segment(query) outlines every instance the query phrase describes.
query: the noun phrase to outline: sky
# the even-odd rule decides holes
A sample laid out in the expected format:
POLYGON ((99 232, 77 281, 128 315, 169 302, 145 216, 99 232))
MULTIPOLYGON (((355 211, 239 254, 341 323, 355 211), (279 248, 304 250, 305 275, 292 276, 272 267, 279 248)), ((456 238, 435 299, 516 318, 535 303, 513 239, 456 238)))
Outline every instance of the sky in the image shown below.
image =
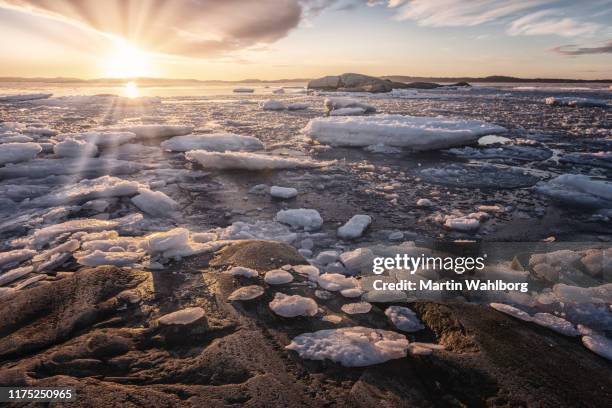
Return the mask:
POLYGON ((0 76, 101 78, 106 77, 154 77, 234 80, 253 79, 309 78, 351 72, 373 75, 448 76, 474 76, 505 75, 529 77, 597 79, 612 77, 612 0, 330 0, 0 0, 0 56, 0 76))

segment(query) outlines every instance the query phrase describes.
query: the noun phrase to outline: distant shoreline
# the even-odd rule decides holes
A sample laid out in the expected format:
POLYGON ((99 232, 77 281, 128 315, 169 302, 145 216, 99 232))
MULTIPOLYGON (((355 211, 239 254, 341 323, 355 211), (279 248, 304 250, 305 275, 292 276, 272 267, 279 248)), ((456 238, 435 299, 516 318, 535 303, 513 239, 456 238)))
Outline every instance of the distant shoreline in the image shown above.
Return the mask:
MULTIPOLYGON (((179 79, 169 78, 108 78, 86 79, 57 77, 53 78, 37 77, 32 78, 16 77, 0 77, 0 83, 5 83, 9 82, 18 83, 45 83, 68 84, 122 84, 129 80, 137 81, 142 86, 152 85, 163 86, 206 84, 233 84, 256 83, 307 83, 311 78, 300 78, 269 80, 251 79, 235 80, 237 81, 217 80, 179 79)), ((612 83, 612 79, 599 79, 593 80, 558 78, 521 78, 506 76, 470 77, 424 77, 395 75, 381 76, 381 78, 399 82, 432 82, 451 83, 458 82, 481 83, 612 83)))

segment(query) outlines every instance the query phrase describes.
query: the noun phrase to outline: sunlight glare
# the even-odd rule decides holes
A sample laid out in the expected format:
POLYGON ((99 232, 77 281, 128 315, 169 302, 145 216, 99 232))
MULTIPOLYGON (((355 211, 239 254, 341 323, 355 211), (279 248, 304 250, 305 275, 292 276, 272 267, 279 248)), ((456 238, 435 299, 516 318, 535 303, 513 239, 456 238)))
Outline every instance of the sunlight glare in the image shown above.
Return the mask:
POLYGON ((152 76, 152 65, 150 55, 131 44, 125 41, 116 42, 116 47, 112 54, 105 59, 105 76, 113 78, 132 78, 148 76, 152 76))
POLYGON ((136 98, 140 96, 140 93, 137 84, 133 81, 129 81, 125 86, 123 92, 124 96, 125 96, 131 99, 136 98))

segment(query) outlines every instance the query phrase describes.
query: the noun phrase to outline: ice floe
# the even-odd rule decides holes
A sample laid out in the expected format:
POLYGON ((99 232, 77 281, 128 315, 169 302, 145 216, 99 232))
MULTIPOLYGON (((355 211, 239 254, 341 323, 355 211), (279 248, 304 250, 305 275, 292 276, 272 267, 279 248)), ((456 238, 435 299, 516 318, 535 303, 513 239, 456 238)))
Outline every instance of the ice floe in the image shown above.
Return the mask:
POLYGON ((281 293, 276 293, 275 297, 269 304, 270 309, 276 314, 283 317, 314 316, 318 311, 317 303, 313 299, 297 295, 288 295, 281 293))
POLYGON ((326 290, 331 292, 358 287, 358 282, 355 278, 347 277, 341 274, 335 273, 324 273, 319 276, 317 281, 320 287, 326 290))
POLYGON ((513 161, 542 161, 551 157, 553 152, 547 148, 531 146, 511 145, 509 146, 482 148, 473 148, 468 146, 461 148, 455 148, 448 150, 448 153, 460 157, 472 159, 497 159, 513 161))
POLYGON ((354 107, 350 108, 342 108, 333 110, 330 112, 330 116, 358 116, 362 115, 366 113, 366 109, 359 107, 354 107))
POLYGON ((583 336, 582 339, 583 344, 590 350, 595 353, 605 358, 610 361, 612 361, 612 340, 611 340, 603 335, 595 334, 590 334, 592 335, 583 336))
POLYGON ((287 109, 291 111, 302 110, 308 109, 309 107, 309 105, 307 103, 295 102, 287 105, 287 109))
POLYGON ((601 107, 606 108, 611 106, 607 101, 590 98, 572 97, 549 97, 545 98, 546 105, 557 106, 584 107, 601 107))
POLYGON ((237 276, 249 278, 254 278, 259 276, 259 273, 255 270, 250 268, 239 266, 235 266, 237 267, 233 267, 227 271, 224 272, 224 273, 237 277, 237 276))
POLYGON ((306 135, 321 143, 337 146, 345 146, 362 147, 378 144, 383 144, 389 146, 404 147, 416 150, 429 150, 440 149, 473 143, 477 141, 479 137, 485 134, 505 132, 506 128, 476 120, 456 119, 448 119, 436 117, 423 117, 381 114, 372 116, 354 117, 338 117, 316 118, 310 121, 303 131, 306 135))
POLYGON ((152 191, 145 188, 138 189, 139 194, 131 198, 132 203, 141 210, 154 217, 172 217, 178 208, 178 203, 160 191, 152 191))
POLYGON ((252 151, 265 149, 263 143, 257 138, 250 136, 243 136, 231 133, 211 133, 209 134, 197 134, 174 137, 161 143, 161 147, 165 150, 180 152, 184 152, 192 150, 201 150, 222 152, 227 151, 252 151))
POLYGON ((29 177, 30 178, 42 178, 54 175, 78 175, 82 177, 90 176, 109 175, 132 174, 152 165, 143 164, 130 161, 109 159, 105 158, 77 158, 43 159, 38 158, 25 163, 18 163, 10 166, 0 167, 0 179, 7 178, 29 177))
POLYGON ((457 217, 447 216, 445 219, 444 225, 446 228, 464 232, 469 232, 477 230, 480 228, 480 221, 477 219, 466 217, 457 217))
POLYGON ((238 88, 234 88, 233 91, 235 93, 253 93, 254 91, 254 89, 253 88, 241 87, 236 87, 238 88))
POLYGON ((260 286, 256 285, 251 285, 247 286, 241 287, 234 291, 228 296, 228 300, 233 301, 240 300, 238 301, 251 300, 259 297, 264 294, 264 288, 260 286))
POLYGON ((280 269, 275 269, 267 272, 264 276, 264 280, 267 284, 274 285, 279 285, 288 283, 292 282, 294 278, 292 274, 284 270, 280 269))
POLYGON ((190 307, 178 311, 167 314, 159 318, 157 321, 160 325, 165 326, 177 325, 181 326, 193 324, 204 319, 206 314, 205 310, 200 307, 190 307))
POLYGON ((320 229, 323 223, 323 220, 318 212, 313 209, 290 209, 279 211, 276 215, 275 220, 281 223, 289 225, 294 228, 302 228, 306 231, 314 231, 320 229))
POLYGON ((103 198, 129 196, 134 196, 143 185, 134 181, 129 181, 111 176, 104 176, 94 179, 85 179, 73 185, 69 185, 61 188, 52 193, 31 200, 29 205, 34 206, 54 206, 70 204, 81 204, 91 200, 103 198))
POLYGON ((402 358, 406 356, 409 343, 405 336, 395 332, 359 326, 335 329, 323 330, 311 333, 305 333, 295 337, 286 348, 295 351, 304 359, 317 360, 323 360, 328 359, 347 367, 362 367, 385 362, 392 359, 402 358))
POLYGON ((4 252, 0 252, 0 269, 4 269, 8 266, 20 263, 33 257, 37 252, 30 249, 17 249, 10 251, 4 252))
POLYGON ((508 304, 498 303, 493 302, 489 305, 494 309, 503 313, 514 317, 524 321, 532 321, 531 317, 528 313, 508 304))
POLYGON ((137 138, 142 139, 150 139, 169 138, 169 137, 186 135, 192 133, 194 127, 189 125, 154 124, 145 124, 143 125, 135 125, 117 126, 106 129, 108 131, 130 132, 136 135, 137 138))
POLYGON ((587 166, 591 167, 591 166, 607 168, 612 170, 612 152, 607 151, 603 152, 587 153, 568 153, 564 154, 559 158, 559 162, 564 163, 575 164, 587 166))
POLYGON ((130 266, 136 263, 144 256, 144 252, 106 252, 99 250, 92 251, 94 252, 83 254, 75 253, 75 257, 80 265, 91 266, 108 265, 121 266, 130 266))
POLYGON ((30 142, 24 143, 4 143, 0 144, 0 166, 12 163, 17 163, 32 160, 42 151, 42 147, 39 144, 30 142))
POLYGON ((59 157, 92 157, 98 155, 98 149, 96 145, 91 143, 86 142, 81 140, 71 139, 67 139, 53 146, 53 150, 55 154, 59 157))
POLYGON ((351 110, 358 111, 361 113, 352 113, 352 115, 358 114, 371 113, 376 112, 376 108, 369 104, 364 103, 356 99, 351 98, 339 97, 329 97, 324 100, 324 105, 326 109, 331 113, 329 114, 334 114, 334 111, 343 110, 344 113, 338 115, 346 114, 350 115, 351 113, 348 113, 351 110))
POLYGON ((470 164, 466 165, 456 164, 452 164, 439 168, 429 168, 421 170, 421 174, 425 180, 433 183, 473 188, 488 188, 501 189, 505 188, 510 189, 533 186, 539 179, 539 178, 518 167, 502 166, 488 164, 482 165, 470 164))
POLYGON ((220 170, 249 170, 258 171, 301 168, 321 167, 327 164, 304 159, 288 158, 261 154, 242 152, 209 152, 201 150, 193 150, 185 153, 185 157, 189 160, 197 163, 204 168, 220 170))
POLYGON ((270 110, 275 111, 284 110, 288 107, 282 102, 277 100, 267 100, 263 102, 262 101, 261 106, 263 110, 270 110))
POLYGON ((359 314, 363 314, 368 313, 372 309, 372 305, 367 302, 357 302, 355 303, 351 303, 345 304, 341 306, 341 310, 345 313, 350 315, 359 314))
POLYGON ((290 199, 295 197, 299 194, 298 193, 297 189, 290 187, 272 186, 270 189, 270 195, 275 198, 282 199, 290 199))
POLYGON ((89 143, 101 148, 117 146, 127 143, 136 139, 136 135, 132 132, 118 131, 96 131, 92 132, 67 133, 58 135, 56 139, 59 141, 75 140, 89 143))
POLYGON ((569 174, 563 174, 545 183, 542 183, 536 187, 538 192, 547 196, 558 202, 571 206, 575 206, 597 208, 612 208, 612 183, 607 181, 593 179, 585 175, 569 174))
POLYGON ((416 315, 412 310, 406 307, 398 306, 390 306, 385 310, 385 314, 393 325, 398 329, 407 332, 414 332, 419 331, 425 328, 416 315))
POLYGON ((339 238, 346 239, 354 239, 358 238, 362 236, 366 229, 372 222, 372 218, 367 215, 360 214, 352 217, 342 226, 337 230, 337 234, 339 238))
POLYGON ((531 321, 537 324, 548 328, 561 334, 568 336, 576 336, 580 334, 573 324, 565 319, 548 313, 537 313, 533 315, 531 321))

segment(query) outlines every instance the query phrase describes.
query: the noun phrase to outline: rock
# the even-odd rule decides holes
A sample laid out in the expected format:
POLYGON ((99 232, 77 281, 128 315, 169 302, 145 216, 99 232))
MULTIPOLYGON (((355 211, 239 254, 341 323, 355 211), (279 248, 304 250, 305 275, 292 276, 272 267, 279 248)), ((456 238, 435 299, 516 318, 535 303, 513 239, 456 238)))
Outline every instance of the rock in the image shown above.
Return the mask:
POLYGON ((347 73, 337 76, 327 76, 309 81, 308 85, 308 89, 324 90, 331 91, 358 92, 370 92, 374 93, 389 92, 395 88, 406 88, 405 84, 370 76, 353 73, 347 73))

